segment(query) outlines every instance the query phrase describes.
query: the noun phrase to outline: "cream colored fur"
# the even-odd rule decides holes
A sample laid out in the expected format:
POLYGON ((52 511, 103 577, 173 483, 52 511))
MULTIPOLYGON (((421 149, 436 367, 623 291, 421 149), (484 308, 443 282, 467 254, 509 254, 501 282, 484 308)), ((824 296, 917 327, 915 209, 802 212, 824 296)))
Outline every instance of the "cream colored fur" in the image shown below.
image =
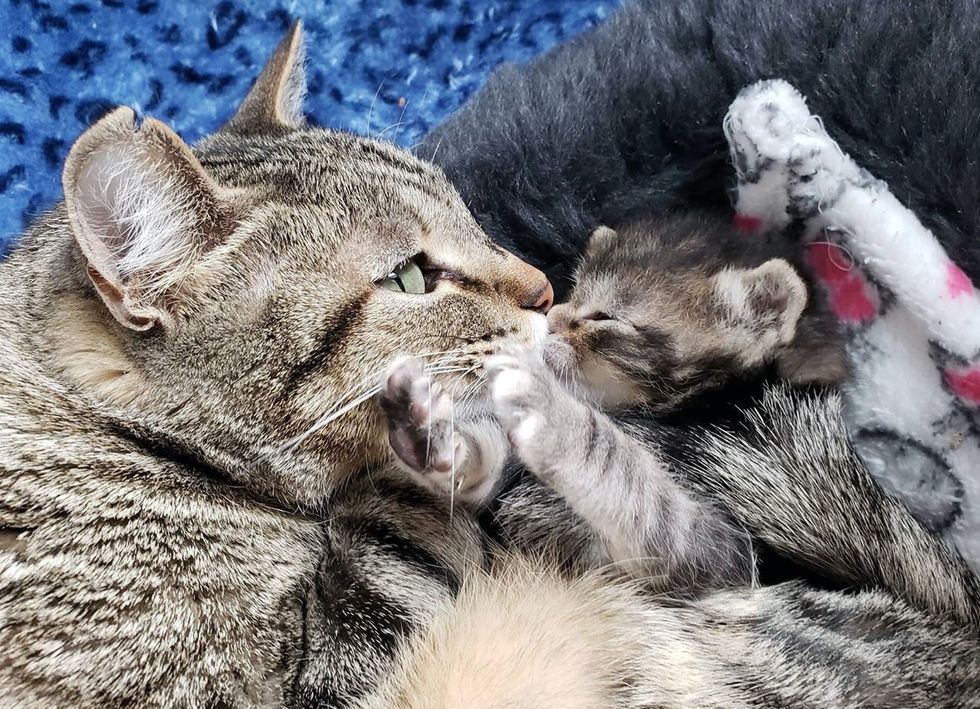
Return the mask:
POLYGON ((614 706, 643 707, 656 698, 705 696, 712 680, 697 669, 700 654, 679 623, 664 625, 665 612, 643 601, 638 592, 599 573, 571 580, 560 577, 549 564, 537 566, 515 561, 508 564, 499 575, 479 574, 469 578, 455 606, 432 627, 423 640, 402 654, 397 672, 384 689, 361 704, 363 708, 435 709, 465 707, 469 709, 515 709, 522 706, 543 709, 590 709, 614 706))

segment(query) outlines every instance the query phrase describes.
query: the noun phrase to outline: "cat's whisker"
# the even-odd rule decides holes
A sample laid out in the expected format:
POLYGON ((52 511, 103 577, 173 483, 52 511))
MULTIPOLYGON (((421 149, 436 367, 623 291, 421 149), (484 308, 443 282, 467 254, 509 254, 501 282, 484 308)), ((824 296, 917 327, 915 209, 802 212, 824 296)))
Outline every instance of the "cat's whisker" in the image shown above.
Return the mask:
POLYGON ((432 400, 432 387, 431 382, 427 392, 428 396, 428 411, 430 412, 430 416, 427 422, 427 432, 426 449, 425 460, 427 464, 430 458, 431 438, 431 422, 432 400))
POLYGON ((371 136, 371 126, 374 108, 379 95, 384 85, 385 80, 382 80, 374 96, 370 105, 367 120, 367 125, 366 134, 371 136))
POLYGON ((455 348, 457 349, 443 350, 436 350, 429 352, 421 353, 413 356, 418 358, 422 358, 436 356, 456 354, 462 354, 468 352, 468 348, 455 348))
MULTIPOLYGON (((286 441, 278 448, 282 452, 292 452, 308 438, 328 425, 377 395, 385 385, 380 381, 391 364, 381 370, 373 372, 348 390, 332 408, 316 420, 314 424, 301 433, 286 441)), ((461 372, 465 372, 473 368, 462 364, 452 363, 463 359, 462 350, 443 350, 424 354, 423 356, 441 358, 434 363, 425 367, 426 374, 432 375, 461 372)))
POLYGON ((390 130, 398 127, 404 124, 400 121, 386 127, 375 136, 377 139, 381 139, 384 135, 386 133, 390 130))
MULTIPOLYGON (((470 401, 476 397, 477 395, 486 384, 486 377, 480 372, 478 375, 463 391, 459 398, 461 402, 465 403, 470 401)), ((472 371, 480 369, 483 365, 476 365, 470 370, 472 371)))
POLYGON ((380 392, 383 386, 380 380, 387 368, 373 372, 348 389, 328 411, 319 417, 313 425, 305 431, 284 442, 279 448, 280 451, 293 451, 310 436, 338 418, 344 415, 380 392))
POLYGON ((432 154, 429 158, 429 162, 434 162, 441 146, 442 140, 441 136, 432 154))
POLYGON ((377 395, 381 389, 380 385, 376 385, 363 394, 347 404, 341 407, 333 413, 324 416, 319 419, 309 428, 304 432, 284 443, 281 449, 285 451, 293 451, 301 444, 312 435, 355 408, 377 395))
MULTIPOLYGON (((450 504, 449 521, 451 526, 453 520, 455 501, 456 464, 455 445, 454 442, 452 448, 450 488, 450 504)), ((455 403, 450 398, 450 440, 455 442, 455 403)))
MULTIPOLYGON (((429 89, 427 86, 422 97, 418 104, 418 110, 415 117, 414 122, 418 122, 421 117, 423 107, 429 93, 429 89)), ((414 147, 409 150, 414 150, 414 147)), ((420 145, 421 143, 417 144, 420 145)), ((407 108, 407 102, 406 105, 407 108)))

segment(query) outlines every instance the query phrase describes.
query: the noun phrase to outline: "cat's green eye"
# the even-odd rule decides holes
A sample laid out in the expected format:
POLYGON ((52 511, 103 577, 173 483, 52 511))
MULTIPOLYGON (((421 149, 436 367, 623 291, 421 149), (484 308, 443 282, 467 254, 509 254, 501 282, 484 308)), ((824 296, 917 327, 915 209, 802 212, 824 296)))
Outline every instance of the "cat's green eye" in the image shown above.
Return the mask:
POLYGON ((426 282, 422 270, 414 260, 408 259, 397 266, 389 275, 379 282, 380 287, 394 291, 412 294, 424 294, 426 290, 426 282))

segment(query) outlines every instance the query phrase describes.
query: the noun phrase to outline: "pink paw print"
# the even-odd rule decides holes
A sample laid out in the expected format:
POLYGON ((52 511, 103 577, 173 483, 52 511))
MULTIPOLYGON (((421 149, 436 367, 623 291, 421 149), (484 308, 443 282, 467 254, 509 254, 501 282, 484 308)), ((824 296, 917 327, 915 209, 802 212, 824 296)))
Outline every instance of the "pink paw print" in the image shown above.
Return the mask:
POLYGON ((944 373, 944 380, 954 395, 967 403, 975 405, 980 404, 980 365, 975 364, 964 368, 949 368, 944 373))
POLYGON ((816 276, 827 289, 831 309, 839 319, 845 322, 857 324, 873 320, 878 314, 877 294, 871 284, 866 281, 858 268, 854 265, 849 256, 841 247, 830 242, 823 241, 810 244, 807 249, 807 261, 816 276))
POLYGON ((947 277, 946 282, 947 290, 951 298, 955 299, 973 292, 973 285, 970 279, 962 269, 954 263, 951 262, 947 264, 947 277))
POLYGON ((733 219, 734 225, 737 231, 748 234, 758 232, 762 226, 763 220, 759 217, 736 212, 733 219))

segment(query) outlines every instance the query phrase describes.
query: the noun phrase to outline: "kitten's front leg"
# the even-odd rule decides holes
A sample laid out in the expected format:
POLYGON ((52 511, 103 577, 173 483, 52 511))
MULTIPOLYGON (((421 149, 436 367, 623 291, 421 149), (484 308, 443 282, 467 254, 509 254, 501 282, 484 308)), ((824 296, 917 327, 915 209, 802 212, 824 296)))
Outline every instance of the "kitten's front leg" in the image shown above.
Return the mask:
POLYGON ((482 504, 490 497, 500 477, 509 448, 497 423, 489 414, 464 417, 454 409, 454 403, 441 386, 425 373, 422 363, 413 359, 404 359, 390 370, 378 400, 388 420, 389 441, 399 467, 421 486, 443 496, 474 505, 482 504))
POLYGON ((544 362, 533 353, 515 349, 490 358, 486 365, 490 392, 495 412, 508 440, 521 460, 533 473, 546 482, 551 483, 553 477, 561 471, 580 465, 588 452, 589 444, 582 440, 586 431, 592 428, 593 419, 592 410, 567 392, 544 362))
POLYGON ((667 591, 697 593, 700 589, 749 583, 754 575, 753 547, 747 535, 718 510, 684 490, 675 481, 667 465, 656 452, 625 432, 613 419, 572 396, 540 359, 529 353, 515 352, 493 357, 486 365, 496 415, 521 461, 556 493, 598 533, 610 558, 622 564, 630 573, 667 591))

